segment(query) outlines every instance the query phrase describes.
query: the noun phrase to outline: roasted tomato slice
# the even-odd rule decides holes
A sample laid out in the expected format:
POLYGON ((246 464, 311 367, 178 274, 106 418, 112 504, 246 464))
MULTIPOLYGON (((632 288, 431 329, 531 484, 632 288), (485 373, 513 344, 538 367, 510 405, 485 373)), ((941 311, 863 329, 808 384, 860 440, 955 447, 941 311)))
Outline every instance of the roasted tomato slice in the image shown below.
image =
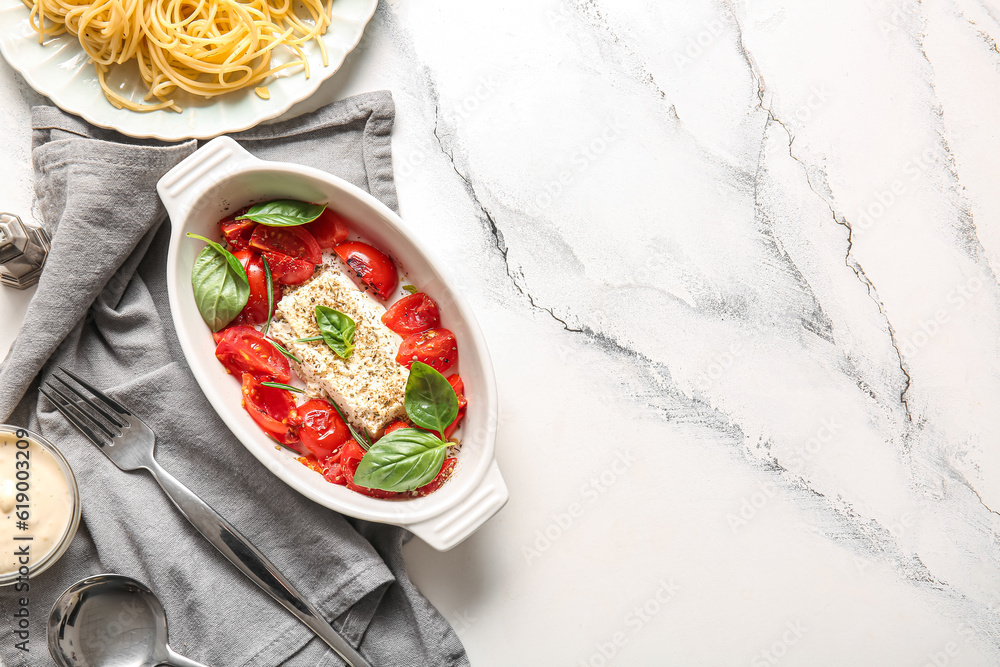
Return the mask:
POLYGON ((409 368, 415 360, 431 366, 436 370, 442 373, 452 367, 458 360, 457 342, 453 333, 449 329, 437 328, 408 336, 402 343, 396 358, 397 362, 409 368))
POLYGON ((345 470, 350 472, 353 481, 353 475, 365 453, 364 449, 354 440, 350 439, 344 443, 340 453, 340 464, 345 470))
POLYGON ((313 399, 298 407, 297 411, 301 418, 301 426, 299 430, 299 437, 306 448, 314 454, 318 460, 324 461, 338 453, 341 447, 350 437, 349 429, 331 404, 325 400, 313 399))
POLYGON ((346 479, 341 464, 330 459, 326 463, 326 467, 323 473, 324 476, 329 482, 340 485, 346 485, 346 479))
POLYGON ((254 230, 250 240, 250 246, 261 251, 268 251, 280 253, 315 264, 320 264, 322 260, 321 250, 314 237, 307 231, 300 226, 280 227, 272 227, 264 225, 258 225, 254 230))
POLYGON ((446 458, 444 462, 441 470, 438 474, 432 481, 425 485, 417 488, 414 493, 419 496, 425 496, 439 489, 451 476, 457 462, 457 458, 446 458))
POLYGON ((242 215, 246 211, 243 210, 220 221, 220 228, 227 242, 233 250, 243 250, 248 248, 253 230, 257 223, 249 219, 237 220, 238 216, 242 215))
POLYGON ((298 441, 296 433, 298 420, 294 397, 291 392, 285 389, 265 386, 249 373, 242 373, 243 406, 259 426, 269 435, 283 444, 288 444, 298 441))
POLYGON ((216 349, 216 356, 229 372, 239 377, 248 372, 258 380, 285 383, 290 381, 290 370, 288 361, 262 334, 252 327, 237 325, 223 330, 221 339, 216 349))
POLYGON ((464 381, 456 374, 447 378, 455 392, 458 400, 459 411, 455 419, 445 430, 444 435, 446 439, 451 437, 457 429, 465 415, 468 402, 464 394, 464 381))
POLYGON ((345 479, 346 486, 350 489, 357 492, 370 497, 382 499, 389 499, 396 498, 406 495, 399 492, 394 492, 360 486, 354 483, 354 474, 358 465, 354 465, 352 469, 350 466, 342 466, 342 473, 345 479))
POLYGON ((396 420, 385 427, 382 438, 392 432, 401 428, 409 428, 409 425, 405 421, 401 420, 396 420))
POLYGON ((382 319, 383 324, 403 338, 437 327, 440 323, 440 317, 437 305, 430 297, 423 293, 416 293, 404 297, 395 303, 383 314, 382 319))
MULTIPOLYGON (((267 285, 266 275, 260 254, 249 250, 241 250, 233 253, 246 270, 250 287, 250 296, 246 305, 239 315, 234 319, 233 324, 253 325, 265 322, 268 317, 268 302, 266 285, 267 285)), ((275 305, 281 297, 281 289, 277 282, 273 282, 273 301, 275 305)))
POLYGON ((315 264, 280 253, 265 251, 261 254, 267 261, 272 273, 272 278, 274 282, 286 285, 298 285, 312 276, 316 268, 315 264))
POLYGON ((395 264, 389 256, 370 245, 359 242, 346 242, 337 246, 335 250, 339 257, 368 285, 383 299, 387 299, 394 291, 398 283, 398 276, 395 264))
POLYGON ((345 241, 349 232, 348 222, 344 217, 327 207, 316 220, 301 226, 313 236, 321 248, 325 250, 332 250, 339 244, 345 241))

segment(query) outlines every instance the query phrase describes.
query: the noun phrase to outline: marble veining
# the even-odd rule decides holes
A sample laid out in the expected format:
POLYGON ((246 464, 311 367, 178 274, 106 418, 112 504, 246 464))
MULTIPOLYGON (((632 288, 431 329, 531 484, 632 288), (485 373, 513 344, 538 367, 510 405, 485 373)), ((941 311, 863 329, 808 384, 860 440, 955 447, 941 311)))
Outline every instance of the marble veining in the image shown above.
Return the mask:
MULTIPOLYGON (((498 459, 512 494, 509 506, 466 543, 442 555, 415 540, 406 548, 414 579, 464 638, 474 665, 1000 665, 1000 346, 1000 287, 995 270, 1000 252, 1000 135, 992 125, 1000 97, 1000 3, 969 0, 848 0, 829 2, 773 0, 436 2, 385 0, 346 66, 295 114, 355 92, 391 88, 397 104, 394 155, 403 217, 435 247, 477 311, 495 357, 502 407, 498 459)), ((27 104, 34 95, 4 66, 2 104, 24 122, 0 129, 13 155, 14 202, 27 211, 27 104)))

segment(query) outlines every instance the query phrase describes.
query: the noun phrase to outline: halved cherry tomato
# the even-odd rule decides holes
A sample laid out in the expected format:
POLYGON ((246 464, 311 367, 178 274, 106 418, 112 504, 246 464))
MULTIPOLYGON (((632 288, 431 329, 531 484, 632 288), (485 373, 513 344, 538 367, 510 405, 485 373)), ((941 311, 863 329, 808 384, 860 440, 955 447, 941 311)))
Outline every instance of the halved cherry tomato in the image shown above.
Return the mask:
POLYGON ((259 426, 270 436, 284 445, 299 441, 296 433, 298 420, 294 397, 289 390, 265 386, 248 373, 243 373, 242 382, 243 406, 259 426))
POLYGON ((364 449, 354 440, 350 439, 344 443, 340 453, 340 464, 345 470, 350 472, 353 481, 353 475, 365 453, 364 449))
POLYGON ((302 226, 305 230, 311 233, 321 248, 325 250, 331 250, 336 246, 346 240, 349 232, 348 220, 328 207, 321 214, 317 219, 302 226))
POLYGON ((442 373, 453 366, 458 359, 457 342, 454 335, 449 329, 437 328, 408 336, 402 343, 396 358, 397 362, 409 368, 414 361, 420 361, 432 367, 442 373))
POLYGON ((335 250, 339 257, 367 284, 383 299, 387 299, 394 291, 398 283, 398 276, 395 264, 389 256, 370 245, 359 242, 346 242, 338 245, 335 250))
POLYGON ((341 447, 350 437, 349 429, 331 404, 325 400, 313 399, 298 407, 297 411, 301 419, 301 426, 299 430, 299 436, 303 444, 320 460, 326 460, 338 453, 341 447))
MULTIPOLYGON (((233 320, 233 324, 257 324, 265 322, 268 316, 267 280, 260 254, 249 250, 241 250, 233 253, 246 270, 250 287, 250 295, 246 305, 239 315, 233 320)), ((281 297, 281 289, 277 283, 273 282, 273 301, 275 305, 281 297)))
POLYGON ((425 496, 439 489, 451 476, 457 462, 457 458, 446 458, 441 470, 438 474, 432 481, 425 485, 417 488, 414 493, 419 496, 425 496))
POLYGON ((249 246, 250 240, 253 230, 257 223, 248 219, 238 220, 237 218, 245 212, 245 209, 220 221, 220 228, 227 242, 233 250, 244 250, 249 246))
POLYGON ((464 381, 456 374, 447 378, 455 392, 458 400, 459 410, 455 420, 445 429, 444 433, 445 439, 450 438, 457 429, 465 415, 468 402, 464 394, 464 381))
POLYGON ((406 495, 399 492, 394 492, 360 486, 354 483, 354 471, 344 466, 343 473, 345 479, 346 485, 349 489, 367 496, 380 499, 389 499, 396 498, 406 495))
POLYGON ((346 485, 346 479, 341 464, 330 459, 329 459, 325 468, 324 476, 329 482, 340 485, 346 485))
POLYGON ((382 316, 382 322, 390 329, 404 338, 417 333, 436 327, 440 324, 440 317, 437 305, 430 297, 423 293, 416 293, 404 297, 392 305, 382 316))
POLYGON ((396 420, 384 428, 383 437, 388 434, 392 432, 401 428, 408 428, 409 426, 405 421, 401 420, 396 420))
POLYGON ((265 250, 262 254, 267 261, 272 273, 272 278, 274 282, 286 285, 296 285, 302 283, 313 275, 316 265, 307 261, 294 258, 284 254, 265 250))
POLYGON ((315 264, 320 264, 322 260, 321 250, 314 237, 307 231, 300 226, 280 227, 273 227, 259 224, 254 230, 250 240, 250 246, 261 251, 270 251, 280 253, 315 264))
POLYGON ((223 330, 223 336, 216 349, 216 356, 231 374, 241 377, 243 373, 249 373, 257 379, 285 383, 290 381, 290 370, 288 361, 262 334, 252 327, 236 325, 223 330))

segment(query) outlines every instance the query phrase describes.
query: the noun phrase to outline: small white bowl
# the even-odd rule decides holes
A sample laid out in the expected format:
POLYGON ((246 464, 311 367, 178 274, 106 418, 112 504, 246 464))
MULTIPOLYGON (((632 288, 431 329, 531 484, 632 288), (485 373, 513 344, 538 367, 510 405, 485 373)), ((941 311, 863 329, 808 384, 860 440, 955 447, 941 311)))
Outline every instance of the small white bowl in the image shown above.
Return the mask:
MULTIPOLYGON (((15 544, 27 547, 29 552, 28 576, 16 569, 8 572, 0 573, 0 587, 21 583, 27 586, 28 577, 34 578, 46 570, 61 558, 76 535, 81 515, 81 501, 76 478, 68 462, 62 454, 52 443, 35 433, 16 426, 0 424, 0 433, 16 444, 18 451, 17 462, 26 462, 28 468, 0 471, 0 478, 15 479, 25 487, 16 490, 28 496, 28 528, 20 535, 27 536, 27 540, 15 544), (52 515, 47 516, 35 507, 38 499, 46 495, 47 489, 37 487, 38 473, 32 474, 31 465, 34 459, 36 467, 40 462, 30 456, 32 449, 45 451, 54 459, 60 471, 72 505, 62 524, 52 525, 54 520, 52 515), (43 530, 46 525, 57 528, 59 537, 49 549, 39 552, 41 538, 35 531, 43 530), (24 458, 19 457, 22 450, 28 452, 24 458)), ((6 529, 15 530, 13 524, 6 529)), ((9 554, 4 554, 5 558, 15 554, 9 554)))
POLYGON ((187 361, 209 401, 243 445, 280 479, 313 501, 352 517, 406 527, 437 550, 448 550, 473 533, 505 504, 509 495, 494 457, 498 410, 494 373, 483 335, 468 304, 442 273, 428 251, 395 213, 365 191, 321 170, 285 163, 258 160, 228 137, 215 138, 168 172, 158 183, 157 190, 170 216, 171 232, 167 269, 168 292, 174 325, 187 361), (374 499, 331 483, 296 460, 288 451, 279 451, 241 406, 241 387, 215 358, 213 339, 195 304, 190 278, 193 261, 204 244, 185 237, 188 232, 218 239, 218 220, 243 206, 277 198, 324 202, 353 221, 352 230, 393 257, 407 271, 407 280, 432 296, 439 306, 443 325, 453 331, 458 341, 460 370, 469 402, 463 426, 462 447, 454 475, 441 489, 425 497, 400 501, 374 499))

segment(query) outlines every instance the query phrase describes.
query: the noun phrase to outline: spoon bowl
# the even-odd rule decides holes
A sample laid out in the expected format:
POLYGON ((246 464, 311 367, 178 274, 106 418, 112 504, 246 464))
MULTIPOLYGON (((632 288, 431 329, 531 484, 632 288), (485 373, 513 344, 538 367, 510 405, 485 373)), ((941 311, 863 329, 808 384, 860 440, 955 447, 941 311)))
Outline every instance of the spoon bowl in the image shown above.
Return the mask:
POLYGON ((103 574, 84 579, 72 585, 57 599, 50 613, 47 626, 48 645, 51 656, 59 667, 155 667, 160 664, 176 667, 206 667, 174 652, 167 643, 167 624, 165 611, 159 599, 147 586, 131 578, 114 574, 103 574))

